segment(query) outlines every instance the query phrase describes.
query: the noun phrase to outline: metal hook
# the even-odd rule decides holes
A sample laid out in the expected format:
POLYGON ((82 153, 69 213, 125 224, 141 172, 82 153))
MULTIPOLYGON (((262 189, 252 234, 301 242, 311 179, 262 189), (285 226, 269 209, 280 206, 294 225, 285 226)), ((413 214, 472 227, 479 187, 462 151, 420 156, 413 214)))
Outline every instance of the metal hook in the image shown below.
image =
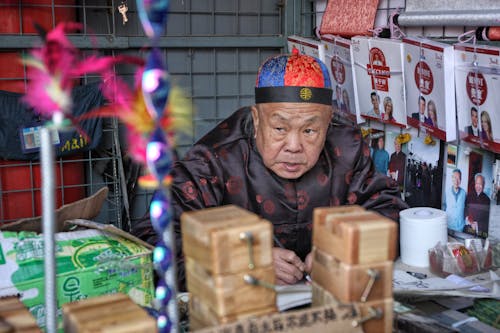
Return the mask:
POLYGON ((261 280, 258 279, 250 275, 246 274, 243 277, 244 281, 249 284, 252 285, 257 286, 261 286, 272 290, 276 290, 276 286, 275 285, 265 281, 261 280))
POLYGON ((255 267, 253 255, 253 248, 254 238, 252 233, 248 231, 246 232, 241 232, 239 236, 240 238, 240 240, 246 240, 247 242, 249 257, 249 261, 248 268, 250 269, 254 269, 255 267))
POLYGON ((371 307, 369 307, 368 310, 368 315, 358 320, 354 320, 352 321, 352 325, 353 327, 357 327, 361 325, 365 322, 374 319, 378 319, 382 318, 383 314, 383 310, 382 310, 378 308, 375 309, 371 307))
POLYGON ((367 283, 360 299, 361 302, 366 302, 367 298, 368 298, 371 291, 376 280, 378 280, 380 276, 380 272, 377 270, 372 269, 368 269, 366 273, 369 277, 369 279, 367 283))

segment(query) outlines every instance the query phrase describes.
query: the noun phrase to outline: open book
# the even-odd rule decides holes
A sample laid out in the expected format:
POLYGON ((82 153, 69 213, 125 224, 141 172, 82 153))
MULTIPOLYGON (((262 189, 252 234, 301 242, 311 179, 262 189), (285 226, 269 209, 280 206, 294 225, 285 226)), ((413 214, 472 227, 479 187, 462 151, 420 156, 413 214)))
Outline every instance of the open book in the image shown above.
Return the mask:
POLYGON ((289 309, 297 307, 308 304, 312 303, 312 286, 304 283, 298 283, 300 284, 288 285, 280 285, 276 286, 277 302, 277 307, 280 312, 289 309))

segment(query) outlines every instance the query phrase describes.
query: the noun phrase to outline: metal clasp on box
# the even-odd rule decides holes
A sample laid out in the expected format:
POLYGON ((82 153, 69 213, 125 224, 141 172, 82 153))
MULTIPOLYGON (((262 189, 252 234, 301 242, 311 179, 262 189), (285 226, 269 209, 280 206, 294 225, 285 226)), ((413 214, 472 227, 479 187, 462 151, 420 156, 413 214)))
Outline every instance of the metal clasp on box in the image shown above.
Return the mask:
POLYGON ((369 279, 361 296, 360 301, 362 302, 366 302, 371 292, 374 285, 375 281, 379 279, 380 275, 380 271, 373 269, 368 269, 366 273, 369 277, 369 279))
POLYGON ((358 320, 354 320, 352 321, 352 325, 353 327, 357 327, 361 325, 365 322, 374 319, 379 319, 383 317, 383 310, 378 308, 369 307, 368 310, 368 314, 364 317, 363 317, 358 320))
POLYGON ((255 267, 253 250, 254 240, 253 234, 249 231, 245 231, 247 232, 241 232, 239 236, 240 240, 246 240, 247 245, 248 249, 249 261, 248 268, 250 269, 254 269, 255 267))

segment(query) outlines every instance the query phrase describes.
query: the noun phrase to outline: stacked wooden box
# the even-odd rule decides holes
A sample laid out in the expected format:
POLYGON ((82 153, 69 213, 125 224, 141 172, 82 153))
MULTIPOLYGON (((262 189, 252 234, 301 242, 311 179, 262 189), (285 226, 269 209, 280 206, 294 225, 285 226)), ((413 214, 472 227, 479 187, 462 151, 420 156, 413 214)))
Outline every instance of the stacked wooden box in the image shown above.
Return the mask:
POLYGON ((276 283, 272 258, 273 232, 271 223, 260 218, 256 215, 234 205, 224 206, 183 213, 181 217, 183 248, 185 260, 187 288, 190 294, 190 302, 189 313, 191 330, 227 323, 249 316, 256 316, 276 312, 276 294, 274 290, 263 286, 276 283), (249 279, 255 283, 248 283, 249 279))
POLYGON ((332 295, 340 303, 355 303, 361 311, 363 329, 365 333, 376 332, 392 332, 393 309, 392 288, 393 261, 396 255, 397 231, 397 224, 393 221, 374 212, 368 211, 359 206, 343 206, 339 207, 316 208, 314 212, 313 241, 313 255, 312 278, 315 284, 332 295))
POLYGON ((75 302, 67 303, 62 305, 64 332, 67 333, 148 333, 157 331, 156 320, 151 316, 142 308, 131 300, 128 295, 121 293, 116 293, 90 298, 75 302))
POLYGON ((41 331, 38 327, 35 319, 21 301, 15 295, 10 297, 0 298, 0 332, 9 333, 7 332, 28 333, 41 333, 41 331))

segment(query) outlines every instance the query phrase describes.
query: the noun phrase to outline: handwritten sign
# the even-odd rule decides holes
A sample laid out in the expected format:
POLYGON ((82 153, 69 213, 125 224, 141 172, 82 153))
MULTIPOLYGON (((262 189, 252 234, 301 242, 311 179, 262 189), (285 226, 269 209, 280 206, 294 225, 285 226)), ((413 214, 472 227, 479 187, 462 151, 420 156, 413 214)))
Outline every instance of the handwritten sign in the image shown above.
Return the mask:
POLYGON ((352 321, 360 318, 360 313, 353 304, 340 305, 331 305, 281 313, 255 318, 242 319, 234 323, 202 329, 194 332, 199 333, 276 333, 280 332, 293 333, 329 333, 334 332, 359 333, 363 332, 361 327, 353 327, 352 321))

